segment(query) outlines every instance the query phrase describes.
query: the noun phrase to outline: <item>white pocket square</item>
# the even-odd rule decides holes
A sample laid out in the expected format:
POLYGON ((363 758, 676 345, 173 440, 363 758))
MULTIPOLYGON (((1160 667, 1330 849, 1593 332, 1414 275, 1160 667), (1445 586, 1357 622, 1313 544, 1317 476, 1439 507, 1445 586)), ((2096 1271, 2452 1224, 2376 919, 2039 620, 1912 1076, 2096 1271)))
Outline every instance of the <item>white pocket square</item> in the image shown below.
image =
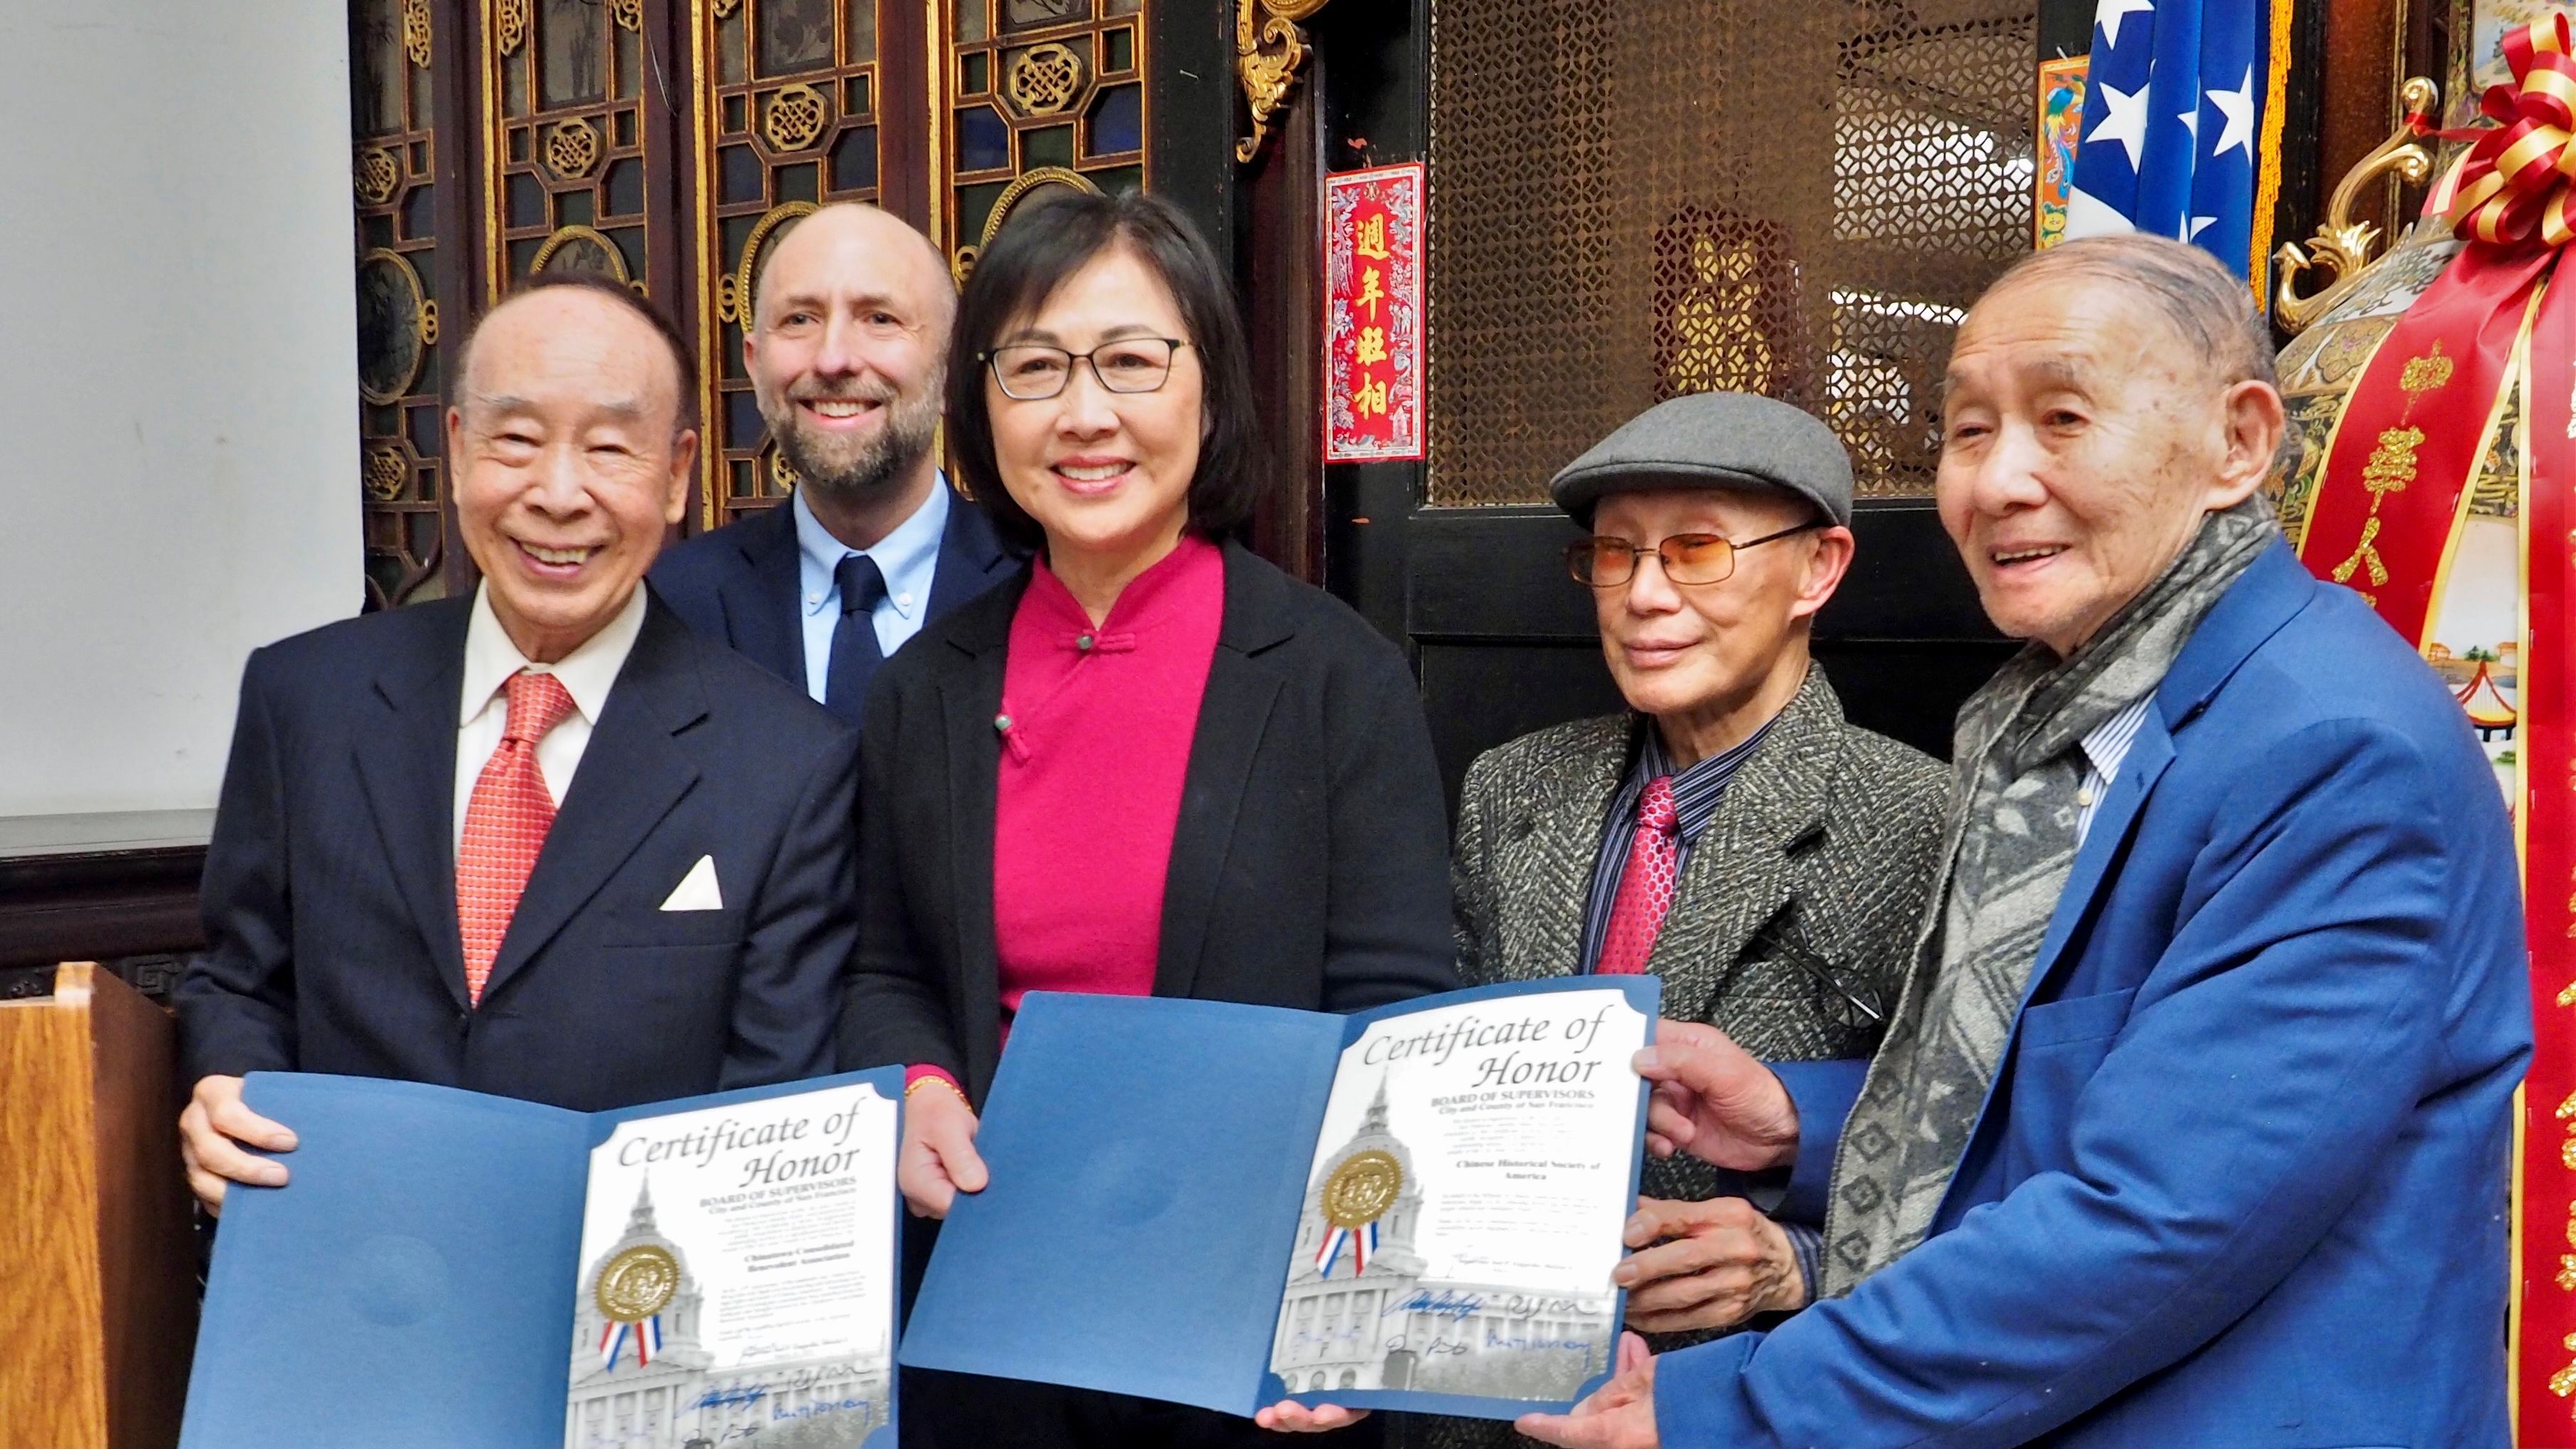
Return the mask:
POLYGON ((718 910, 724 908, 712 855, 705 855, 700 858, 660 906, 660 910, 665 912, 718 910))

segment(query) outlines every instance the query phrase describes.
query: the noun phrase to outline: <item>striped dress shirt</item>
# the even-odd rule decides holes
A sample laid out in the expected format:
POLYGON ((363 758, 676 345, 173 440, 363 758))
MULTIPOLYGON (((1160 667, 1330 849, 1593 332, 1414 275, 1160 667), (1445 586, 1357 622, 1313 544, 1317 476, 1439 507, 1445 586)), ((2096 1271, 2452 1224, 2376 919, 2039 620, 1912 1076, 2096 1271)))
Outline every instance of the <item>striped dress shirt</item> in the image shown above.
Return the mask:
POLYGON ((1671 775, 1677 820, 1676 882, 1687 867, 1695 839, 1713 817, 1728 784, 1765 738, 1773 723, 1768 721, 1741 743, 1675 773, 1656 729, 1649 719, 1642 724, 1642 741, 1635 762, 1610 803, 1587 906, 1580 969, 1587 974, 1597 968, 1612 911, 1637 828, 1638 802, 1647 784, 1659 776, 1671 775))
MULTIPOLYGON (((1774 722, 1768 722, 1739 744, 1675 773, 1656 728, 1650 720, 1643 722, 1636 759, 1609 806, 1588 902, 1580 970, 1588 973, 1596 969, 1637 827, 1638 802, 1649 782, 1660 776, 1671 774, 1677 818, 1676 882, 1686 869, 1695 840, 1712 819, 1729 783, 1765 739, 1774 722)), ((1820 1231, 1805 1224, 1780 1223, 1811 1299, 1819 1280, 1820 1231)))
POLYGON ((2120 769, 2153 700, 2152 690, 2087 733, 2079 743, 2089 765, 2087 776, 2079 790, 2078 846, 2085 840, 2097 810, 2117 777, 2120 769))

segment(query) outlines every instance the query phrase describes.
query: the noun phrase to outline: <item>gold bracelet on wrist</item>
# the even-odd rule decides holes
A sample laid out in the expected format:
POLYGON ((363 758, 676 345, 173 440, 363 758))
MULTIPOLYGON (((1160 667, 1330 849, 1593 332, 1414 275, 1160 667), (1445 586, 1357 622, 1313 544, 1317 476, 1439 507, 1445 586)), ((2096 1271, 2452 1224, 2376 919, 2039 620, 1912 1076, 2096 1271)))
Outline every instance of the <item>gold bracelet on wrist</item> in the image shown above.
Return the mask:
POLYGON ((924 1086, 934 1084, 945 1087, 958 1097, 962 1103, 966 1100, 962 1090, 952 1081, 945 1076, 934 1073, 927 1073, 915 1079, 907 1085, 904 1096, 907 1101, 924 1086))

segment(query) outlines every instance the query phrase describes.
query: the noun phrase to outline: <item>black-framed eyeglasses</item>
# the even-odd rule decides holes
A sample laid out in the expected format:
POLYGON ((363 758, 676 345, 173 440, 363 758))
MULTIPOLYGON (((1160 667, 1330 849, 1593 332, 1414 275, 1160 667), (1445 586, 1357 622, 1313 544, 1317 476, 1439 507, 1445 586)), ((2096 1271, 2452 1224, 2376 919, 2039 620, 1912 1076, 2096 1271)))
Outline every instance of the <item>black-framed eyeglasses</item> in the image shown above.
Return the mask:
POLYGON ((1687 533, 1671 535, 1648 548, 1616 536, 1593 535, 1570 544, 1564 552, 1569 571, 1574 580, 1599 589, 1626 585, 1633 578, 1639 558, 1650 553, 1658 557, 1668 581, 1680 585, 1707 585, 1722 582, 1733 575, 1737 552, 1830 525, 1821 518, 1738 544, 1716 533, 1687 533))
POLYGON ((979 354, 1006 397, 1024 401, 1052 399, 1064 392, 1077 362, 1087 364, 1102 387, 1113 394, 1141 394, 1159 390, 1168 379, 1177 351, 1189 344, 1185 340, 1150 336, 1136 336, 1105 342, 1087 352, 1077 353, 1049 344, 1008 344, 979 354))
POLYGON ((1825 993, 1819 1003, 1825 1015, 1838 1025, 1855 1030, 1876 1030, 1885 1024, 1886 1004, 1880 992, 1869 985, 1853 985, 1809 947, 1793 921, 1783 929, 1777 920, 1757 934, 1756 941, 1772 947, 1772 959, 1784 961, 1798 969, 1825 993))

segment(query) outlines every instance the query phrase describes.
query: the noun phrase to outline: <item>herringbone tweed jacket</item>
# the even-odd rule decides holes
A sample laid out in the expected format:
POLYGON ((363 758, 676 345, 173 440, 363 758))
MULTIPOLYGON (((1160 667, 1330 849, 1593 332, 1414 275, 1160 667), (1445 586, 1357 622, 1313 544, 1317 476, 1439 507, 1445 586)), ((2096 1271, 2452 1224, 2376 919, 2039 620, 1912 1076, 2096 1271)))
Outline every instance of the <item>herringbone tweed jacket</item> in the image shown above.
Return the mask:
MULTIPOLYGON (((1757 751, 1740 768, 1692 850, 1647 965, 1664 982, 1663 1016, 1712 1024, 1763 1060, 1817 1060, 1869 1055, 1880 1033, 1791 955, 1798 952, 1886 1012, 1895 1001, 1936 870, 1953 773, 1928 755, 1848 723, 1821 666, 1814 666, 1757 751)), ((1549 727, 1489 751, 1472 764, 1463 789, 1451 877, 1459 976, 1466 986, 1564 976, 1577 972, 1594 869, 1610 806, 1634 757, 1641 718, 1622 714, 1549 727)), ((1467 1449, 1528 1443, 1501 1422, 1396 1416, 1392 1443, 1429 1449, 1467 1449)), ((1645 1196, 1699 1201, 1721 1190, 1715 1170, 1679 1154, 1668 1162, 1647 1158, 1641 1190, 1645 1196)), ((1712 1337, 1704 1333, 1655 1338, 1659 1351, 1712 1337)))

